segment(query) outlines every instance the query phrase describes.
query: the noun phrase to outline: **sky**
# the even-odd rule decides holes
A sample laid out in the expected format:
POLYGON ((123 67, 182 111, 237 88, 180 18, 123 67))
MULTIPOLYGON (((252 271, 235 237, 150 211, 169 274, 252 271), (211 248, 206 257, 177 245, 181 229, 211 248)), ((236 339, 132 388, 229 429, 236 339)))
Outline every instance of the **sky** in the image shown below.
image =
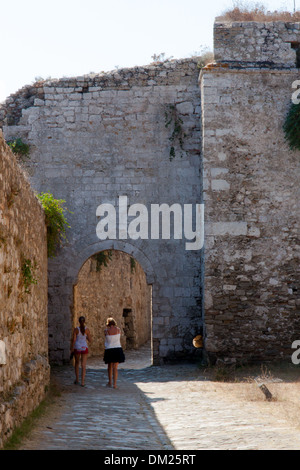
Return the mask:
MULTIPOLYGON (((1 43, 0 68, 0 102, 23 86, 31 84, 39 77, 44 79, 80 76, 85 74, 111 71, 117 68, 141 66, 151 63, 153 54, 165 53, 166 58, 186 58, 200 53, 203 48, 213 49, 213 25, 215 17, 234 5, 234 0, 50 0, 0 0, 0 31, 1 43)), ((262 0, 258 2, 271 10, 284 10, 293 11, 295 1, 298 10, 300 0, 262 0)), ((254 4, 258 1, 248 0, 246 4, 254 4)))

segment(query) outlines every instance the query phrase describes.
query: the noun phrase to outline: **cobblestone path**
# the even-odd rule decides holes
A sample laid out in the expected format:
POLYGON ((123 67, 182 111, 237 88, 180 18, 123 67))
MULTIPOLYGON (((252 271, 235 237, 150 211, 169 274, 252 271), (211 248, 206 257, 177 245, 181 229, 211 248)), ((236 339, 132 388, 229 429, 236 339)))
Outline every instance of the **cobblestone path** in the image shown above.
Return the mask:
POLYGON ((63 388, 62 395, 24 443, 21 450, 175 450, 233 450, 244 449, 257 450, 270 449, 300 450, 300 433, 291 424, 270 414, 261 412, 253 402, 236 403, 228 397, 219 394, 202 379, 196 365, 177 365, 157 367, 149 367, 150 361, 147 348, 141 351, 126 353, 126 363, 120 366, 117 391, 106 387, 107 377, 105 365, 100 359, 89 358, 86 379, 86 388, 73 384, 74 378, 73 368, 69 366, 53 369, 53 373, 63 388))

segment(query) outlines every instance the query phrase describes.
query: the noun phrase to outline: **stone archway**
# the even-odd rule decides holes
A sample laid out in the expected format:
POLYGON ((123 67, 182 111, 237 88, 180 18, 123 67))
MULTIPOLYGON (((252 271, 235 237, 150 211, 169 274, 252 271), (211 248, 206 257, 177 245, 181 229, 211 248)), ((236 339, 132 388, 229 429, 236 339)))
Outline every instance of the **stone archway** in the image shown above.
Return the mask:
POLYGON ((151 337, 152 286, 147 283, 145 272, 139 262, 133 257, 123 251, 115 250, 105 250, 95 254, 88 258, 80 269, 77 278, 77 282, 74 286, 73 327, 78 325, 78 319, 82 314, 86 319, 86 323, 90 330, 93 340, 89 348, 90 356, 103 356, 104 350, 104 336, 103 332, 107 318, 111 316, 115 319, 122 332, 121 342, 124 350, 137 349, 149 341, 151 337))
MULTIPOLYGON (((89 259, 98 253, 108 250, 112 250, 126 254, 135 261, 143 272, 145 279, 145 283, 151 291, 151 314, 152 312, 152 287, 155 293, 156 284, 155 281, 156 277, 151 263, 145 254, 137 247, 128 242, 113 240, 108 240, 104 241, 99 241, 95 243, 86 243, 85 248, 81 250, 69 252, 65 259, 65 263, 68 267, 65 277, 66 282, 55 288, 54 290, 65 306, 65 310, 66 314, 63 320, 65 325, 63 343, 63 349, 59 350, 57 343, 53 341, 54 348, 50 349, 52 362, 57 363, 67 361, 69 356, 69 346, 76 313, 76 307, 74 291, 76 291, 76 285, 78 285, 81 270, 89 259)), ((52 282, 52 276, 56 278, 58 274, 54 272, 54 266, 51 265, 50 274, 50 284, 54 284, 54 279, 52 282)), ((122 306, 122 314, 126 315, 126 310, 130 309, 129 305, 122 306)), ((150 328, 150 336, 153 346, 152 322, 150 328)), ((151 358, 152 362, 154 355, 152 346, 151 358)), ((124 339, 130 335, 124 333, 124 339)), ((140 340, 138 340, 133 346, 138 345, 140 340)), ((120 321, 125 325, 125 315, 124 320, 120 321)), ((65 254, 69 251, 66 248, 65 254)), ((50 292, 52 298, 52 288, 50 292)), ((50 333, 52 328, 50 323, 50 333)), ((103 332, 103 324, 101 327, 103 332)), ((54 320, 58 317, 53 317, 54 320)))
POLYGON ((139 262, 145 273, 148 284, 153 284, 155 281, 155 273, 152 264, 142 250, 129 242, 125 242, 121 240, 109 240, 92 242, 95 238, 94 234, 93 236, 87 236, 84 240, 80 240, 79 247, 86 241, 87 243, 83 249, 77 251, 75 246, 74 248, 77 253, 75 258, 73 258, 72 264, 69 265, 66 276, 74 285, 78 282, 78 275, 81 268, 88 258, 89 258, 97 253, 107 250, 114 250, 121 251, 130 255, 139 262))

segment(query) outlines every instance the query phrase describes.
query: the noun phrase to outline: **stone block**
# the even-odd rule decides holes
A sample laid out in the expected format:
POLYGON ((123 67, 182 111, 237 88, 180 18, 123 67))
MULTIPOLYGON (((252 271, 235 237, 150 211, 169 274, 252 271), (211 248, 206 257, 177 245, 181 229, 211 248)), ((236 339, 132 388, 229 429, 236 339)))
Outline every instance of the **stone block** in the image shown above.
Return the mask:
POLYGON ((206 222, 205 225, 205 231, 206 235, 221 236, 227 235, 238 236, 247 234, 247 222, 206 222))
POLYGON ((217 180, 212 180, 211 183, 211 187, 213 191, 228 191, 230 188, 230 184, 225 180, 219 179, 217 180))
POLYGON ((177 110, 180 114, 187 115, 193 114, 194 110, 193 104, 190 102, 184 102, 177 104, 176 107, 177 110))
POLYGON ((0 365, 5 365, 6 363, 6 349, 5 342, 1 340, 0 341, 0 365))

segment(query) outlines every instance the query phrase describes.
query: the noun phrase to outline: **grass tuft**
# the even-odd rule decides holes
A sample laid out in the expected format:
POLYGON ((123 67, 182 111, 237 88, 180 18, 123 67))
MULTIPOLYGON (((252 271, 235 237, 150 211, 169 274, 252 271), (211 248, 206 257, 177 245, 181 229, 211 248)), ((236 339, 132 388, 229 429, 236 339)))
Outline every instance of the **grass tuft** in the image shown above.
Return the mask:
POLYGON ((218 17, 218 20, 239 21, 245 21, 268 22, 275 21, 296 22, 300 22, 300 10, 296 11, 293 13, 286 11, 268 11, 266 7, 262 4, 258 2, 254 3, 255 4, 241 1, 235 1, 232 8, 225 11, 218 17))

